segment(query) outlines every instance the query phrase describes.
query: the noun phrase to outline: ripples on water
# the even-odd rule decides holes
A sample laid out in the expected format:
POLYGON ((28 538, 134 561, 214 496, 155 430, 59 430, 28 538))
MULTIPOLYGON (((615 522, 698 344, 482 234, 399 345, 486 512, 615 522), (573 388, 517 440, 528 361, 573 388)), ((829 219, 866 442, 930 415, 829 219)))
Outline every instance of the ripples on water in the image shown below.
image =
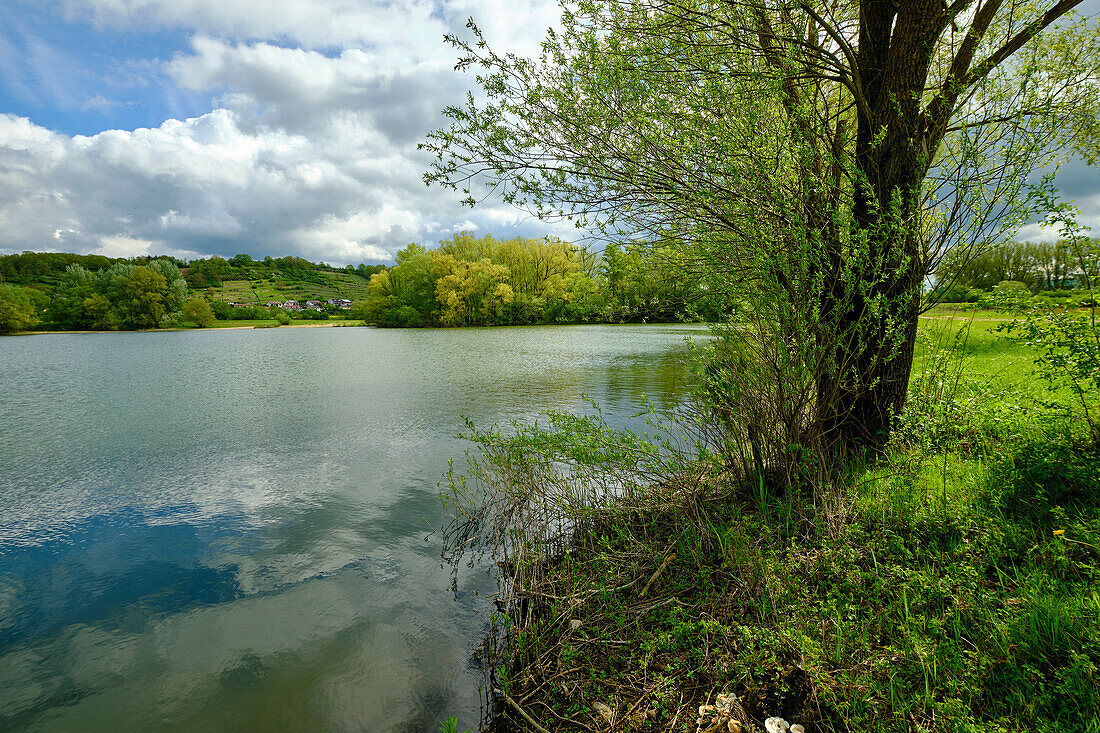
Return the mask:
POLYGON ((644 393, 667 406, 683 387, 676 356, 692 327, 630 326, 462 330, 284 329, 280 330, 36 336, 0 339, 0 631, 0 730, 71 731, 167 730, 434 731, 449 714, 472 726, 479 715, 478 673, 471 661, 472 648, 485 632, 491 583, 482 571, 462 574, 456 600, 440 562, 438 483, 450 457, 460 456, 464 446, 454 439, 466 414, 480 425, 534 417, 541 409, 586 410, 583 393, 598 401, 612 424, 633 425, 644 393))

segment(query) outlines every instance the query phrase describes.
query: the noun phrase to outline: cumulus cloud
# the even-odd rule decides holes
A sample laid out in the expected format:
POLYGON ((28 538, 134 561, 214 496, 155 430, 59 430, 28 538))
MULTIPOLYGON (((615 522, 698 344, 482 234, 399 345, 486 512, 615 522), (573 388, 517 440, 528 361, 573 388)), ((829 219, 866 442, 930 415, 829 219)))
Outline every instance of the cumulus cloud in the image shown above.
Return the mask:
POLYGON ((159 128, 104 132, 97 135, 69 137, 45 129, 23 118, 0 114, 0 250, 51 249, 133 255, 164 251, 186 257, 214 253, 293 254, 334 263, 387 261, 397 249, 412 241, 430 242, 453 230, 453 222, 471 219, 475 229, 500 232, 499 223, 514 215, 507 209, 466 211, 423 186, 420 180, 422 162, 356 137, 370 128, 350 127, 327 136, 309 136, 282 129, 247 129, 233 110, 217 109, 196 119, 166 121, 159 128))
POLYGON ((441 122, 440 109, 445 103, 458 102, 465 90, 466 79, 453 71, 432 66, 404 71, 389 68, 374 54, 350 48, 333 57, 311 50, 281 47, 267 43, 234 45, 218 39, 197 36, 192 42, 193 54, 178 54, 167 66, 168 73, 184 88, 198 90, 227 89, 218 100, 219 105, 233 110, 247 123, 315 135, 339 135, 339 129, 349 124, 364 137, 384 136, 375 144, 402 147, 416 142, 441 122))
MULTIPOLYGON (((1070 202, 1078 209, 1077 224, 1090 228, 1089 236, 1100 237, 1100 192, 1097 185, 1100 181, 1095 164, 1091 166, 1078 159, 1073 159, 1060 165, 1054 180, 1054 185, 1063 201, 1070 202)), ((1060 226, 1045 226, 1040 223, 1033 223, 1023 227, 1016 233, 1015 238, 1020 241, 1052 241, 1061 237, 1060 226)))
MULTIPOLYGON (((454 51, 442 41, 443 34, 462 30, 467 16, 476 15, 489 36, 511 50, 533 53, 548 26, 557 23, 557 2, 541 0, 529 3, 420 0, 398 3, 376 0, 235 0, 60 0, 64 18, 110 30, 181 29, 190 34, 190 46, 161 65, 160 74, 186 93, 210 93, 211 111, 186 120, 170 119, 155 127, 68 137, 11 114, 0 116, 0 252, 32 248, 129 254, 153 252, 291 254, 338 263, 387 260, 410 240, 429 243, 463 229, 506 235, 573 234, 562 226, 550 228, 523 217, 502 204, 463 210, 454 194, 425 187, 421 178, 429 160, 415 148, 428 132, 442 124, 440 108, 463 97, 471 79, 453 71, 454 51)), ((83 102, 92 111, 112 103, 100 95, 83 102)))

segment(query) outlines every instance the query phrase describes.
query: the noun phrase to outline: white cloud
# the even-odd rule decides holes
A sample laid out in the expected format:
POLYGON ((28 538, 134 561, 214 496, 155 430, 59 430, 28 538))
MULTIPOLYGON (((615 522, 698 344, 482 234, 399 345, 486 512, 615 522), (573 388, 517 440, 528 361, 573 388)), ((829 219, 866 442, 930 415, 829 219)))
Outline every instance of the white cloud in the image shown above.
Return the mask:
POLYGON ((95 250, 95 253, 113 257, 131 257, 150 254, 155 243, 150 240, 146 240, 120 236, 102 237, 99 249, 95 250))
POLYGON ((461 30, 472 15, 499 47, 512 51, 534 53, 547 28, 558 23, 560 11, 556 0, 534 0, 519 3, 512 0, 409 0, 398 2, 389 0, 199 0, 64 0, 60 1, 68 19, 89 20, 99 26, 125 29, 176 28, 211 36, 237 40, 273 39, 312 49, 353 47, 382 49, 379 54, 390 63, 418 62, 425 59, 450 59, 451 55, 442 45, 442 34, 461 30))
POLYGON ((105 109, 116 106, 119 106, 119 103, 108 99, 98 93, 97 95, 89 98, 81 105, 81 109, 85 110, 98 109, 105 109))
POLYGON ((272 127, 248 128, 234 110, 218 109, 199 117, 131 131, 111 130, 92 136, 66 137, 12 115, 0 115, 0 252, 49 247, 66 251, 111 253, 121 257, 161 251, 187 257, 212 253, 293 254, 337 264, 385 260, 410 241, 432 242, 459 220, 473 226, 466 227, 508 235, 516 216, 510 209, 489 207, 469 212, 420 181, 423 162, 409 145, 404 150, 381 144, 367 117, 353 117, 343 125, 332 125, 328 134, 310 136, 272 127))
POLYGON ((381 65, 376 55, 350 48, 333 57, 309 50, 287 48, 265 43, 237 45, 206 37, 193 39, 193 54, 175 56, 166 69, 181 87, 196 90, 224 90, 217 103, 238 113, 245 124, 278 128, 313 135, 339 135, 339 128, 350 123, 355 134, 383 135, 376 143, 379 147, 399 147, 415 143, 441 122, 440 109, 446 103, 460 101, 467 79, 451 70, 428 66, 400 71, 381 65))
MULTIPOLYGON (((1086 235, 1095 238, 1100 237, 1100 193, 1080 197, 1075 203, 1081 212, 1076 218, 1076 223, 1082 227, 1087 228, 1086 235)), ((1061 226, 1049 226, 1037 222, 1025 225, 1012 238, 1018 241, 1055 241, 1062 237, 1061 226)))
MULTIPOLYGON (((0 115, 0 252, 48 246, 75 251, 138 253, 157 251, 212 253, 295 254, 334 263, 385 260, 410 241, 432 242, 462 229, 503 235, 575 234, 566 226, 547 227, 491 201, 472 211, 459 207, 457 194, 425 187, 421 177, 430 160, 415 145, 442 123, 441 107, 461 99, 472 79, 453 71, 455 51, 443 42, 443 33, 462 31, 467 15, 477 16, 488 36, 506 49, 534 53, 547 28, 558 21, 557 3, 543 0, 530 3, 416 0, 404 3, 346 0, 61 0, 69 19, 90 20, 103 28, 137 30, 168 26, 192 33, 190 52, 176 54, 162 70, 182 91, 211 93, 213 110, 192 119, 164 121, 160 126, 71 137, 51 132, 22 117, 0 115)), ((95 96, 85 104, 91 109, 110 102, 95 96)))
MULTIPOLYGON (((442 125, 441 108, 462 98, 472 79, 453 70, 456 52, 442 41, 444 33, 463 32, 467 16, 474 15, 498 48, 535 54, 547 27, 559 21, 555 1, 516 2, 343 0, 59 0, 68 20, 89 21, 106 30, 180 29, 192 35, 189 52, 177 54, 160 68, 181 91, 211 94, 212 111, 187 120, 170 119, 155 127, 71 137, 50 131, 22 117, 0 114, 0 252, 48 246, 65 250, 138 254, 150 251, 209 253, 294 254, 335 263, 385 260, 410 241, 427 242, 465 228, 502 235, 564 233, 525 218, 502 204, 463 210, 456 194, 423 186, 422 175, 430 160, 415 147, 429 131, 442 125)), ((113 102, 100 94, 84 101, 85 110, 101 109, 113 102)))

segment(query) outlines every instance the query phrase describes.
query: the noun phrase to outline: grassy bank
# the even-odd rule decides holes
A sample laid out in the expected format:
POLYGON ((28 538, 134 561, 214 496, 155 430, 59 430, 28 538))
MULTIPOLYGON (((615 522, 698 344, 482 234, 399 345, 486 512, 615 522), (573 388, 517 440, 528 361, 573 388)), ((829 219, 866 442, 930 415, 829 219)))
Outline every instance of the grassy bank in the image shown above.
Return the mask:
POLYGON ((1033 375, 1033 353, 997 333, 998 317, 986 313, 954 321, 947 310, 924 320, 909 412, 888 460, 856 466, 830 492, 745 490, 710 476, 682 478, 637 500, 596 507, 586 514, 571 544, 551 566, 529 572, 503 623, 511 639, 497 681, 502 701, 491 730, 531 730, 533 722, 547 730, 761 730, 764 719, 777 715, 813 731, 1100 731, 1100 456, 1068 414, 1069 395, 1050 391, 1033 375))

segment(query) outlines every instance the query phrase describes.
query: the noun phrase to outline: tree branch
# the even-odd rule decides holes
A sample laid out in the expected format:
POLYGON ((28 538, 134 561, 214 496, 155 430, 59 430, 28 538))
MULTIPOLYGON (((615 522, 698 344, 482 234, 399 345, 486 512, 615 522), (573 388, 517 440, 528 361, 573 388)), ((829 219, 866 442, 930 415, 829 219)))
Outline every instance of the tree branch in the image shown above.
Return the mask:
POLYGON ((1084 0, 1062 0, 1041 17, 1031 23, 1001 48, 971 70, 964 79, 964 87, 969 87, 985 76, 994 68, 1018 50, 1025 44, 1063 15, 1078 5, 1084 0))

